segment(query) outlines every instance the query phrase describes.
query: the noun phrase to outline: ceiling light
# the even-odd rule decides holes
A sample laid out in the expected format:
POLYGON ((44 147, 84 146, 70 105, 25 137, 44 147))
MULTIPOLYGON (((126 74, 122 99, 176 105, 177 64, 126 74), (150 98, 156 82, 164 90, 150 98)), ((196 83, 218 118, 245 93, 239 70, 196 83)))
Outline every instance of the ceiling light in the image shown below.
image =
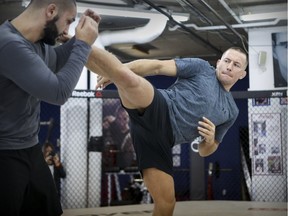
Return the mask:
POLYGON ((253 21, 260 21, 272 19, 287 19, 287 12, 283 12, 285 11, 281 12, 271 12, 265 13, 249 14, 240 16, 240 18, 241 20, 246 22, 253 21))
MULTIPOLYGON (((99 3, 104 4, 108 4, 127 5, 127 3, 125 1, 121 0, 85 0, 85 2, 90 3, 88 2, 99 4, 99 3)), ((78 2, 82 2, 80 1, 77 2, 78 5, 78 2)))

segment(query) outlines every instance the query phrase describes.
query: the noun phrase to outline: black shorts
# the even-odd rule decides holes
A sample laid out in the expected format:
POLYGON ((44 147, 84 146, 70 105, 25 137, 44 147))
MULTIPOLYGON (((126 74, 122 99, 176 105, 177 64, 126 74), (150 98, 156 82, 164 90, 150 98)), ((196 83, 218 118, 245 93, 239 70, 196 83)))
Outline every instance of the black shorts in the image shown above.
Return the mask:
POLYGON ((63 213, 52 175, 45 161, 41 150, 41 146, 39 144, 30 148, 19 150, 0 150, 0 171, 1 175, 0 182, 0 207, 1 215, 10 216, 58 216, 63 213))
POLYGON ((158 90, 154 88, 154 97, 152 102, 145 110, 144 114, 139 114, 137 110, 133 109, 126 109, 130 117, 131 125, 131 134, 133 141, 133 143, 137 158, 138 167, 140 171, 147 168, 156 168, 165 172, 172 176, 173 176, 173 165, 171 149, 173 147, 174 143, 173 133, 170 122, 168 106, 166 101, 162 94, 158 90))

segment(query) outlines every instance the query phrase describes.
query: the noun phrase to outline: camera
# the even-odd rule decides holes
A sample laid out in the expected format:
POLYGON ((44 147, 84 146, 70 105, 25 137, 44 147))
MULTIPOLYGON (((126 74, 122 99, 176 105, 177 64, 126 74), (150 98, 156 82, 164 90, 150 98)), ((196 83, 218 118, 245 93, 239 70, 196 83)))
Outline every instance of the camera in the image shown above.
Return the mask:
POLYGON ((50 156, 54 157, 56 153, 53 151, 49 153, 49 157, 50 156))

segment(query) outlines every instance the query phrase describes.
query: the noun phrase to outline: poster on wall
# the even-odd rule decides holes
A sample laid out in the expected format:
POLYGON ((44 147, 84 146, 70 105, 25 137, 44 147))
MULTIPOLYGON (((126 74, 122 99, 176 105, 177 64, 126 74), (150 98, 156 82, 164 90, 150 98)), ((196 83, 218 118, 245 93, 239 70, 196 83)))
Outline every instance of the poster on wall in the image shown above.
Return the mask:
POLYGON ((253 135, 252 133, 253 139, 252 157, 253 165, 253 175, 277 175, 282 174, 282 156, 281 133, 281 128, 280 113, 262 113, 260 114, 252 114, 252 127, 253 135))
POLYGON ((280 105, 288 105, 288 97, 283 97, 281 98, 280 99, 280 105))
POLYGON ((255 106, 269 106, 270 104, 270 98, 253 98, 252 105, 255 106))
POLYGON ((273 59, 274 79, 274 86, 277 87, 287 87, 287 32, 275 32, 277 33, 272 33, 272 39, 273 59))

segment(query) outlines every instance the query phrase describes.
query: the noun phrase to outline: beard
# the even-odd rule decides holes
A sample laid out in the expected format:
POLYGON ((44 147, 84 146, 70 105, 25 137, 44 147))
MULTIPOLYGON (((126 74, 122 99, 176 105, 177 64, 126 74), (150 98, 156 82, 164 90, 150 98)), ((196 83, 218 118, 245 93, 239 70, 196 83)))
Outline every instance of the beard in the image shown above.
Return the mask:
POLYGON ((57 16, 52 19, 54 20, 48 21, 46 23, 46 25, 44 29, 44 35, 41 41, 46 44, 50 45, 54 45, 56 44, 56 40, 60 34, 59 33, 57 28, 56 23, 59 18, 58 16, 57 16))

